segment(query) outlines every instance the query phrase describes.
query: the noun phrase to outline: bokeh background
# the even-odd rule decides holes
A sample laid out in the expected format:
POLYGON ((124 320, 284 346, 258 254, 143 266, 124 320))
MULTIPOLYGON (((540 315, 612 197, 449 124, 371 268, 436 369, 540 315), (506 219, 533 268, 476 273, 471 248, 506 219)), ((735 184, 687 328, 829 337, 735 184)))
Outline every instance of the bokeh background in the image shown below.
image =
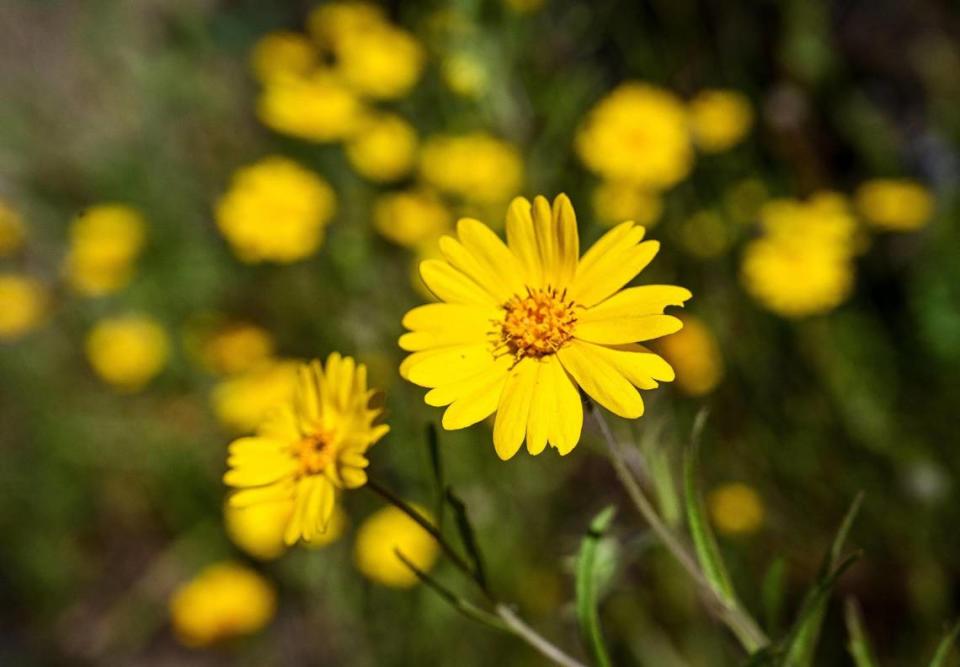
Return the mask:
MULTIPOLYGON (((323 548, 281 550, 247 523, 224 524, 225 446, 289 389, 290 362, 340 351, 368 363, 373 385, 382 388, 391 434, 372 451, 374 474, 406 498, 430 507, 436 495, 423 433, 440 415, 397 375, 402 314, 426 299, 413 267, 461 214, 500 226, 510 196, 569 193, 587 242, 621 219, 636 218, 663 247, 641 282, 679 284, 693 290, 685 332, 653 344, 677 366, 678 382, 647 393, 647 415, 614 428, 647 455, 665 516, 681 523, 671 480, 696 412, 710 407, 702 464, 708 503, 741 597, 774 635, 789 623, 850 501, 862 489, 866 503, 851 540, 865 555, 841 580, 826 620, 816 665, 849 665, 840 601, 858 599, 882 664, 924 664, 957 609, 960 575, 958 412, 960 408, 960 236, 957 195, 960 166, 960 13, 952 2, 929 0, 599 1, 529 0, 388 3, 359 22, 300 0, 5 0, 0 7, 0 659, 5 665, 537 665, 543 660, 514 638, 471 624, 421 587, 398 588, 371 579, 357 568, 358 533, 381 502, 363 490, 345 497, 345 528, 323 548), (191 640, 170 600, 208 566, 225 561, 245 568, 221 590, 197 593, 263 612, 239 638, 219 627, 191 640)), ((566 650, 580 655, 573 616, 573 557, 590 517, 610 502, 619 506, 601 615, 617 664, 739 665, 739 648, 701 607, 691 585, 630 509, 588 421, 581 444, 568 456, 495 458, 488 424, 439 436, 447 479, 469 506, 496 591, 566 650)), ((456 586, 454 570, 438 562, 433 574, 456 586)))

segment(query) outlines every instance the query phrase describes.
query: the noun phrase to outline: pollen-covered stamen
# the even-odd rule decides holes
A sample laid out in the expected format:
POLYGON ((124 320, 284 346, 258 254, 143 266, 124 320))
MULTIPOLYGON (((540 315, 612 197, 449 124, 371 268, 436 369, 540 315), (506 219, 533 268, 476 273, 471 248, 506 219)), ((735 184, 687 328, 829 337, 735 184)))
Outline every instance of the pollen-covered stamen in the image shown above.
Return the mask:
POLYGON ((334 448, 332 444, 332 435, 327 432, 316 432, 303 437, 297 444, 297 454, 300 464, 300 476, 320 474, 334 459, 334 448))
POLYGON ((555 353, 568 341, 572 338, 574 326, 577 320, 574 302, 566 300, 566 291, 560 292, 550 287, 543 289, 534 289, 528 288, 525 296, 514 295, 504 306, 506 313, 504 319, 499 325, 500 342, 518 361, 525 357, 541 357, 555 353))

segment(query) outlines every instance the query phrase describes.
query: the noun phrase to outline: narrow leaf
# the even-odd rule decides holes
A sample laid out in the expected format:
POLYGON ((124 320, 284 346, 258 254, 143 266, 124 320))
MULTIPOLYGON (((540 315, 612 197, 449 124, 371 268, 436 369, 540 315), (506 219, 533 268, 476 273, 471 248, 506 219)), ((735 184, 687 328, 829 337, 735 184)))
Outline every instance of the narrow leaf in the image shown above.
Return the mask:
POLYGON ((438 529, 442 529, 445 505, 445 492, 446 486, 441 454, 439 446, 438 433, 435 424, 429 423, 426 430, 426 441, 436 492, 436 505, 435 509, 436 523, 438 529))
POLYGON ((785 590, 786 561, 782 556, 778 556, 769 567, 763 579, 761 592, 762 606, 767 633, 773 635, 779 634, 782 621, 785 590))
POLYGON ((475 576, 482 588, 486 588, 486 579, 482 555, 471 524, 468 517, 466 506, 462 500, 456 495, 451 488, 446 488, 445 500, 452 508, 460 540, 472 563, 475 576))
POLYGON ((597 548, 601 538, 608 528, 617 509, 613 506, 608 506, 594 517, 582 541, 577 561, 576 584, 576 608, 579 626, 583 642, 589 649, 599 667, 610 667, 611 663, 603 638, 598 616, 596 584, 597 580, 596 565, 597 548))
POLYGON ((946 664, 946 660, 960 632, 960 622, 958 622, 943 638, 937 648, 929 667, 942 667, 946 664))
POLYGON ((865 630, 861 612, 859 606, 854 599, 850 598, 846 600, 845 611, 845 618, 848 635, 848 650, 854 661, 856 667, 879 667, 865 630))

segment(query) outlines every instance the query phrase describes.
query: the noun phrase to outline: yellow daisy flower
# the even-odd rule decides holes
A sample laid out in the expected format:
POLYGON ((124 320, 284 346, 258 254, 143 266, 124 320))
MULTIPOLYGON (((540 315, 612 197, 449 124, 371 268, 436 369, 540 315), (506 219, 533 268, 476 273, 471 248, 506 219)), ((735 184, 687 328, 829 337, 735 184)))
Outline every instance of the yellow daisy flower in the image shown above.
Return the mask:
POLYGON ((456 238, 445 236, 439 242, 444 258, 424 261, 419 269, 424 283, 441 302, 418 307, 408 312, 402 322, 409 331, 400 338, 400 346, 411 353, 401 365, 401 375, 413 383, 431 389, 424 400, 431 406, 447 406, 442 422, 445 429, 461 429, 476 423, 496 412, 493 439, 497 454, 506 461, 526 442, 528 451, 536 456, 548 443, 564 455, 579 441, 583 417, 579 388, 609 411, 629 419, 643 415, 644 404, 637 389, 651 389, 675 376, 665 360, 636 343, 676 332, 683 326, 679 319, 662 313, 668 305, 682 305, 692 294, 681 286, 653 285, 624 288, 657 254, 659 242, 643 240, 645 229, 628 221, 607 232, 581 259, 575 213, 567 196, 559 195, 552 205, 544 198, 513 200, 506 215, 507 244, 484 224, 470 218, 459 220, 456 238))
POLYGON ((292 403, 277 409, 261 426, 257 436, 237 439, 229 446, 228 471, 223 478, 226 485, 239 489, 229 500, 231 507, 243 507, 293 498, 293 513, 285 520, 284 541, 289 545, 302 538, 305 542, 313 542, 325 532, 334 512, 335 493, 341 489, 358 488, 366 483, 366 450, 390 430, 386 424, 374 425, 382 410, 368 407, 374 391, 367 388, 366 367, 334 352, 328 357, 325 368, 318 360, 300 367, 296 396, 292 403))

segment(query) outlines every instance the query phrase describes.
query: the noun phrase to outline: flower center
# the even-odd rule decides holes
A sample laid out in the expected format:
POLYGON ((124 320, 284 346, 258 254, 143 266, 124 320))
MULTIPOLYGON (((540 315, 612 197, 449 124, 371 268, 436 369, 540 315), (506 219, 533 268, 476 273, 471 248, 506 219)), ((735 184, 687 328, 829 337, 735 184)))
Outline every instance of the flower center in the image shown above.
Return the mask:
POLYGON ((297 454, 300 465, 300 475, 303 476, 320 474, 334 459, 334 448, 331 444, 333 435, 328 432, 320 431, 303 437, 297 445, 297 454))
POLYGON ((577 320, 574 302, 566 300, 566 291, 560 292, 548 286, 544 289, 534 289, 528 288, 525 296, 514 295, 505 305, 506 314, 499 331, 502 342, 517 361, 527 357, 541 357, 555 353, 572 337, 574 326, 577 320))

